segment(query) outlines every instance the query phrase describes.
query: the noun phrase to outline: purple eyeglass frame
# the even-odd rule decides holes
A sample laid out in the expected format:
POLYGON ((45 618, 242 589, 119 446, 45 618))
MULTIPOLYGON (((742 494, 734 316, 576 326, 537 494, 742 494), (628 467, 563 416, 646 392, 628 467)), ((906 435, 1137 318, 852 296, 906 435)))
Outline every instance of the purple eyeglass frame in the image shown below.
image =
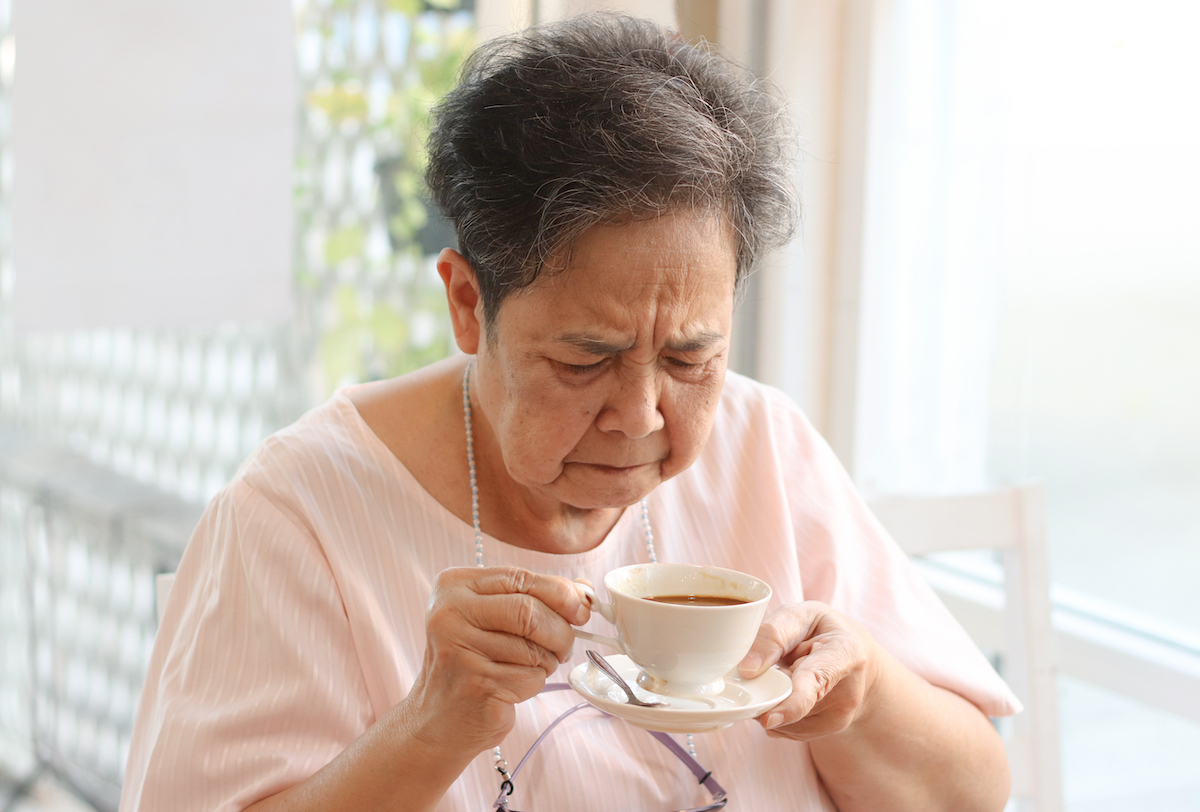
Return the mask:
MULTIPOLYGON (((667 733, 647 731, 683 762, 698 780, 709 792, 713 799, 711 803, 676 812, 710 812, 724 808, 728 801, 728 795, 724 789, 712 776, 712 772, 707 770, 667 733)), ((493 805, 493 809, 503 812, 521 812, 508 807, 508 797, 514 790, 514 779, 532 754, 557 725, 575 712, 592 706, 585 702, 573 706, 558 717, 547 727, 524 755, 510 775, 497 766, 503 778, 500 793, 493 805)), ((570 685, 565 683, 547 683, 541 692, 547 692, 572 689, 570 685)))

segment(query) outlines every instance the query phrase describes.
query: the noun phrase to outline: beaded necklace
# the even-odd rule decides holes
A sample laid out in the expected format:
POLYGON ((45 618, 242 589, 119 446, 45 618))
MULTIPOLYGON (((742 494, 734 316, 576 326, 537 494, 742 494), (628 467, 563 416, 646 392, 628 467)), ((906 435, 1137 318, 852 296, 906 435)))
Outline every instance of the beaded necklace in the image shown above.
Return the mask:
MULTIPOLYGON (((469 391, 469 379, 473 360, 467 362, 462 379, 462 391, 468 467, 469 467, 471 498, 471 511, 474 534, 476 565, 482 568, 484 564, 482 532, 479 517, 479 497, 474 452, 472 422, 472 413, 469 391)), ((657 563, 652 528, 650 523, 646 498, 640 500, 640 512, 649 559, 652 563, 657 563)), ((502 776, 508 777, 508 765, 502 754, 499 745, 493 751, 495 766, 502 776)), ((693 735, 687 734, 687 748, 690 755, 696 758, 693 735)))
MULTIPOLYGON (((474 534, 476 561, 478 567, 484 567, 482 536, 479 517, 478 489, 473 445, 472 412, 469 394, 469 377, 473 361, 469 361, 463 373, 462 386, 464 417, 471 496, 471 511, 474 534)), ((640 512, 649 559, 653 563, 657 563, 653 534, 649 518, 646 500, 643 498, 640 502, 640 512)))

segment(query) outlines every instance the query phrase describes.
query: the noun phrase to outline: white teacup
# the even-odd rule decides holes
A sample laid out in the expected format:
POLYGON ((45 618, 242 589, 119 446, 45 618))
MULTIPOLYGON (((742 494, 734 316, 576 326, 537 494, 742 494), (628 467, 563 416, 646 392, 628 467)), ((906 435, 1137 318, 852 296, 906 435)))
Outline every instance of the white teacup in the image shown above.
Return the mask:
POLYGON ((724 690, 724 676, 736 667, 752 646, 772 593, 766 582, 747 574, 723 568, 684 564, 658 563, 627 566, 611 571, 603 578, 612 603, 601 603, 593 590, 583 585, 577 585, 591 607, 617 628, 616 639, 575 630, 576 637, 607 645, 628 656, 640 670, 638 685, 655 693, 679 696, 718 695, 724 690), (661 598, 678 596, 708 597, 737 601, 726 605, 661 602, 661 598))

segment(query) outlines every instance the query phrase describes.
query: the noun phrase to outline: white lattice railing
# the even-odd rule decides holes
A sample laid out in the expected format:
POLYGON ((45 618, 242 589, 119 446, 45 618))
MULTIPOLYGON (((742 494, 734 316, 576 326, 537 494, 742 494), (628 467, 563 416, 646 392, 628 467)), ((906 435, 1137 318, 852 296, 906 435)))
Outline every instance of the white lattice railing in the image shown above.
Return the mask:
POLYGON ((124 477, 72 453, 11 430, 0 430, 0 545, 7 565, 0 574, 0 597, 6 610, 0 618, 4 644, 0 690, 0 730, 10 746, 33 755, 16 769, 53 771, 99 810, 116 809, 134 714, 156 628, 154 575, 174 568, 199 514, 199 507, 124 477))
POLYGON ((427 255, 453 237, 428 216, 419 196, 425 109, 450 83, 459 60, 472 41, 472 14, 431 9, 456 5, 384 0, 295 0, 297 60, 302 102, 298 115, 296 186, 296 311, 290 323, 272 328, 232 324, 206 331, 100 330, 19 338, 13 335, 11 315, 16 276, 11 257, 12 144, 11 137, 12 64, 11 0, 0 0, 0 418, 67 446, 120 473, 193 501, 206 501, 261 439, 296 418, 338 384, 397 374, 448 354, 450 347, 441 286, 427 255))
POLYGON ((128 734, 154 628, 153 573, 174 567, 201 506, 266 435, 294 420, 338 384, 401 373, 447 354, 450 342, 440 284, 427 255, 453 238, 430 220, 418 196, 425 110, 445 89, 472 40, 472 15, 452 0, 427 3, 416 0, 293 0, 302 106, 297 112, 295 315, 279 327, 229 325, 205 331, 100 330, 17 338, 11 327, 18 270, 12 265, 12 96, 16 50, 11 23, 12 0, 0 0, 0 766, 19 773, 39 764, 57 771, 100 809, 114 808, 128 745, 128 734))

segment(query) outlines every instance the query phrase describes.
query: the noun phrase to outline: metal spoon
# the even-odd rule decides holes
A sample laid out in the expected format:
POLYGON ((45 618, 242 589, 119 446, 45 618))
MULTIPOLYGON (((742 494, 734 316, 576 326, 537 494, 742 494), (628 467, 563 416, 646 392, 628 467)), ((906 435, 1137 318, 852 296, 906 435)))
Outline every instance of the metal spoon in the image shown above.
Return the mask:
POLYGON ((593 650, 588 649, 586 653, 589 661, 624 691, 628 698, 628 704, 645 707, 667 706, 668 703, 653 700, 645 701, 638 698, 631 688, 604 657, 593 650))

